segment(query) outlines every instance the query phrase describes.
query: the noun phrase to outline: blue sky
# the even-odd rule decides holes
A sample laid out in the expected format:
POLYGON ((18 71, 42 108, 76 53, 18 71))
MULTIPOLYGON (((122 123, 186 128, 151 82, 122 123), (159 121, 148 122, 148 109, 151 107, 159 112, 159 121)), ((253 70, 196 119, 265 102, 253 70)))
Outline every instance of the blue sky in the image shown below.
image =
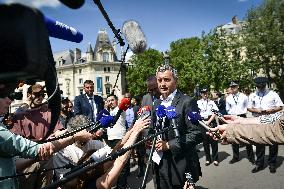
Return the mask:
MULTIPOLYGON (((235 14, 239 19, 243 19, 250 8, 257 6, 263 2, 263 0, 100 0, 114 25, 117 29, 121 27, 124 21, 131 19, 136 20, 141 26, 147 38, 148 47, 163 51, 169 49, 170 42, 177 40, 181 38, 186 38, 201 35, 202 31, 208 32, 216 26, 228 23, 235 14)), ((80 9, 71 9, 65 6, 56 0, 0 0, 0 3, 15 2, 15 1, 27 4, 38 8, 48 17, 62 22, 79 30, 84 36, 82 43, 75 43, 53 38, 50 38, 53 52, 69 49, 79 48, 85 53, 89 41, 94 47, 97 34, 100 28, 106 28, 111 40, 114 36, 102 15, 92 0, 85 0, 85 4, 80 9)))

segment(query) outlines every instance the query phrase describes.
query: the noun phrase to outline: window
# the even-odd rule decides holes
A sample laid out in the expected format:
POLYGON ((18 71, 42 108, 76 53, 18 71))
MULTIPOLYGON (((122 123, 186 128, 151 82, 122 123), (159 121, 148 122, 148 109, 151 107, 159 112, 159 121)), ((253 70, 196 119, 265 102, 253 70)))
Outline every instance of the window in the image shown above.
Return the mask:
POLYGON ((110 82, 110 77, 109 76, 105 76, 105 82, 108 83, 110 82))
POLYGON ((79 93, 82 94, 83 94, 83 89, 79 89, 79 93))
POLYGON ((79 74, 81 74, 82 73, 82 69, 79 69, 79 74))
POLYGON ((83 78, 79 78, 79 84, 83 84, 83 78))
POLYGON ((103 62, 109 62, 109 53, 108 52, 104 52, 103 55, 103 62))
POLYGON ((111 90, 110 91, 110 87, 108 85, 106 88, 106 94, 109 95, 111 90))
POLYGON ((102 93, 103 89, 102 88, 103 84, 102 86, 102 77, 97 77, 96 79, 97 83, 96 81, 97 91, 97 93, 102 93))
POLYGON ((57 73, 60 75, 61 73, 61 71, 57 73))
POLYGON ((110 72, 110 67, 104 67, 104 72, 110 72))

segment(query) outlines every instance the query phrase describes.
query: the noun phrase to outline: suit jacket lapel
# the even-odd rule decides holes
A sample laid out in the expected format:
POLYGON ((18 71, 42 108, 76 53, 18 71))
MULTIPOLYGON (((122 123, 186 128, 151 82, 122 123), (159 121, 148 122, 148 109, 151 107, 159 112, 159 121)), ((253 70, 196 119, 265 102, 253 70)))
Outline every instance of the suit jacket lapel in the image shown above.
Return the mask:
POLYGON ((175 95, 173 100, 171 104, 172 106, 176 107, 180 99, 181 95, 181 94, 178 90, 176 94, 177 95, 175 95))

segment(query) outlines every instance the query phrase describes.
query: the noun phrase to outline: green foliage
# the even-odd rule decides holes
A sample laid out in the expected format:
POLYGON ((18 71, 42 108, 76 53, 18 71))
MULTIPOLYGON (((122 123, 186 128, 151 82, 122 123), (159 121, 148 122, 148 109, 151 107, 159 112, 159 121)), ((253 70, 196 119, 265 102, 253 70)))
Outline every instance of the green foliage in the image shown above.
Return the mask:
POLYGON ((163 57, 162 53, 156 50, 152 49, 148 49, 143 53, 135 55, 132 56, 130 61, 129 62, 133 65, 129 67, 126 78, 127 78, 128 90, 131 94, 135 95, 139 95, 147 92, 146 81, 147 78, 151 75, 155 75, 156 68, 163 63, 163 57))
POLYGON ((247 15, 247 23, 245 39, 246 43, 248 60, 254 67, 256 73, 262 71, 271 81, 275 83, 277 87, 280 92, 280 94, 284 99, 284 71, 283 73, 284 67, 283 59, 284 51, 284 0, 267 0, 260 6, 256 8, 250 10, 247 15))

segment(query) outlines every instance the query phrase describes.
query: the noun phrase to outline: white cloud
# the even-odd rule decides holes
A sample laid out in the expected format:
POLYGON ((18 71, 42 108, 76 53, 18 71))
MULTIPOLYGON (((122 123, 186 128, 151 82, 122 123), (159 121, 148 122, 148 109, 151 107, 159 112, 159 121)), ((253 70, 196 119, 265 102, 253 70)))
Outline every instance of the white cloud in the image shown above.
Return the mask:
POLYGON ((62 4, 57 0, 4 0, 4 3, 16 3, 23 4, 30 7, 38 8, 45 7, 49 7, 56 8, 60 6, 62 4))
POLYGON ((249 0, 247 0, 237 0, 240 2, 245 2, 249 0))

